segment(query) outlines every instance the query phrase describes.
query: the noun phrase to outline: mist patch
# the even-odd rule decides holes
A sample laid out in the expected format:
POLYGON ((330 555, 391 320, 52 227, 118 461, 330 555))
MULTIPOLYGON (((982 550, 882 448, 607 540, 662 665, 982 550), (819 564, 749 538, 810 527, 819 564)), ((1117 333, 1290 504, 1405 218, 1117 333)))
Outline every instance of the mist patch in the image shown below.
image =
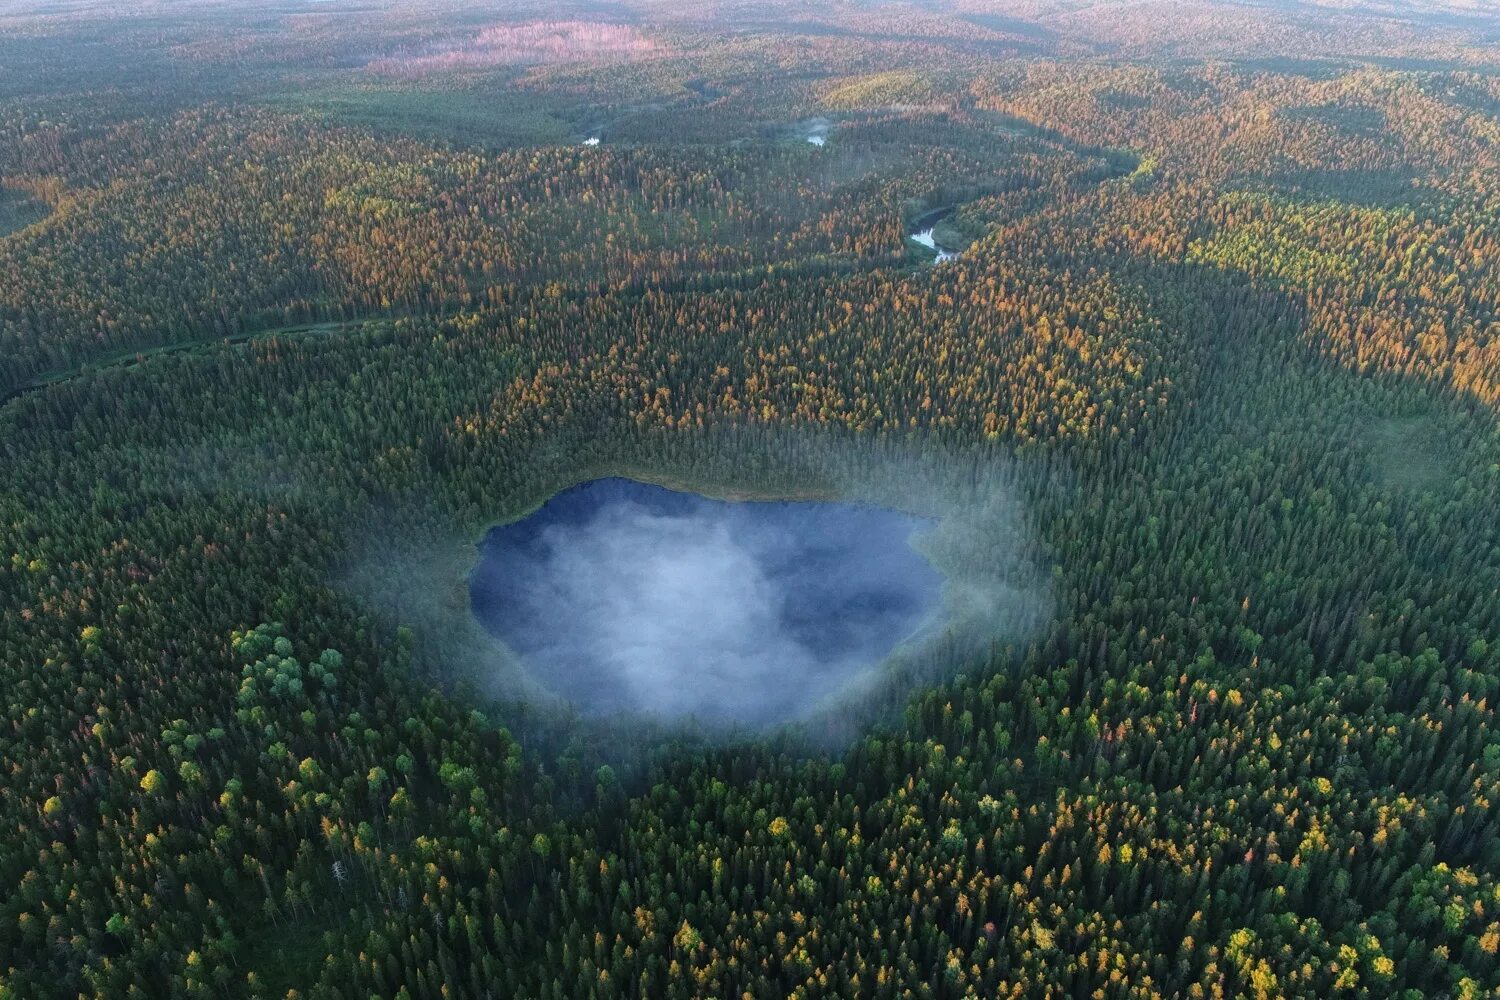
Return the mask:
POLYGON ((1364 428, 1364 442, 1373 457, 1375 471, 1379 480, 1389 486, 1420 491, 1433 489, 1453 478, 1452 456, 1445 444, 1446 438, 1434 419, 1426 415, 1380 418, 1369 421, 1364 428))
POLYGON ((586 717, 620 714, 756 727, 808 718, 879 666, 899 644, 940 623, 944 578, 915 547, 934 522, 894 511, 850 503, 783 501, 721 501, 618 478, 593 481, 559 493, 526 518, 492 529, 480 545, 480 560, 470 578, 471 607, 482 624, 514 653, 528 678, 564 699, 586 717))

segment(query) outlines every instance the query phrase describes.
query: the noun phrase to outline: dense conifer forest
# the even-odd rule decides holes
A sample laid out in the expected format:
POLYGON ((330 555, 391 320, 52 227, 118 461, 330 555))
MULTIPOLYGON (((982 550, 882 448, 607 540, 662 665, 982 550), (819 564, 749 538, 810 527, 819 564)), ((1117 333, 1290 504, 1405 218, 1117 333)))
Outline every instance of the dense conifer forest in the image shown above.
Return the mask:
POLYGON ((1500 93, 1500 21, 1485 4, 1247 0, 835 2, 165 3, 0 5, 0 997, 490 998, 681 997, 1489 997, 1500 992, 1500 93), (738 497, 845 497, 963 517, 935 560, 945 572, 1030 594, 889 669, 893 680, 816 723, 752 733, 588 718, 517 695, 469 611, 465 577, 482 532, 577 482, 610 474, 738 497), (942 261, 907 237, 921 226, 957 255, 942 261))

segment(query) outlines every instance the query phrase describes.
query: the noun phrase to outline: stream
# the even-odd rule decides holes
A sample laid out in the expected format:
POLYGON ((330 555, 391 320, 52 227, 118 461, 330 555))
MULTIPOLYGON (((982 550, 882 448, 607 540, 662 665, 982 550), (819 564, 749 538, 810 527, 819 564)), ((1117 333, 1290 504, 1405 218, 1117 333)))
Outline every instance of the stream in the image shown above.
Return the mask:
POLYGON ((960 253, 958 249, 944 245, 937 240, 934 234, 936 225, 953 214, 956 209, 951 206, 927 212, 915 220, 912 231, 907 235, 907 239, 935 252, 932 264, 942 263, 956 259, 960 253))

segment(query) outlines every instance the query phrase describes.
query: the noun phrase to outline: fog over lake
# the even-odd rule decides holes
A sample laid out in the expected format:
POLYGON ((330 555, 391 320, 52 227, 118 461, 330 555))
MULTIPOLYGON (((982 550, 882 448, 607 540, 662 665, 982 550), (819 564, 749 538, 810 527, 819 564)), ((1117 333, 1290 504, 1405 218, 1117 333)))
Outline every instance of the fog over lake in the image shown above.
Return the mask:
POLYGON ((909 542, 931 522, 897 512, 845 502, 725 502, 612 477, 564 490, 519 522, 492 528, 480 545, 480 559, 470 579, 472 609, 486 628, 516 654, 526 675, 588 715, 623 713, 758 726, 804 717, 881 663, 899 643, 939 619, 943 578, 909 542))

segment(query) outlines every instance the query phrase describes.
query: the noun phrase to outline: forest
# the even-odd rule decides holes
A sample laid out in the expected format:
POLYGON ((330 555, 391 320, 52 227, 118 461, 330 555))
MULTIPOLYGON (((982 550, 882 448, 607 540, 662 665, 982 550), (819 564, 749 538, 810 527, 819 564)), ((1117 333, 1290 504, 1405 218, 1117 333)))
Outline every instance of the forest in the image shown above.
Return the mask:
POLYGON ((1500 315, 1500 15, 1462 0, 1066 0, 682 0, 277 0, 263 4, 57 1, 0 10, 0 998, 451 998, 1488 997, 1500 989, 1500 315), (1008 594, 935 642, 883 664, 883 682, 814 720, 759 731, 592 715, 497 680, 503 655, 471 613, 468 577, 484 534, 578 484, 610 476, 726 498, 842 500, 941 519, 932 561, 950 578, 1008 594))

